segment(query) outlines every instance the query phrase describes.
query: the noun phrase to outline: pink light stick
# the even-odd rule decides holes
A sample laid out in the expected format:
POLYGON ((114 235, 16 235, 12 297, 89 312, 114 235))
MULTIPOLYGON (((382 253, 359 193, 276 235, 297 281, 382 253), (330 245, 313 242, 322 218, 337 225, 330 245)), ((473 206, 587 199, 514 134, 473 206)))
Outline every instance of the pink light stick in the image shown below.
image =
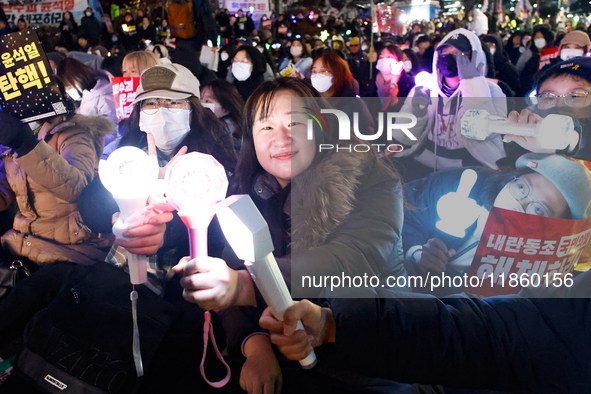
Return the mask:
MULTIPOLYGON (((176 158, 168 168, 165 175, 166 195, 168 200, 177 210, 180 217, 188 228, 190 241, 190 251, 191 259, 208 256, 207 241, 207 229, 215 213, 214 206, 226 197, 228 186, 228 181, 224 167, 211 155, 193 152, 176 158)), ((205 317, 203 337, 204 347, 200 367, 201 375, 210 386, 217 388, 225 386, 230 379, 231 371, 218 349, 213 333, 210 312, 205 310, 205 317), (204 366, 209 337, 212 341, 217 357, 226 366, 227 374, 225 378, 217 382, 211 382, 207 379, 204 366)))
POLYGON ((191 258, 199 257, 208 255, 207 246, 207 229, 215 213, 214 206, 226 197, 228 186, 228 181, 224 167, 211 155, 196 152, 192 152, 176 159, 168 168, 165 175, 166 193, 168 200, 178 211, 179 215, 189 230, 191 258))

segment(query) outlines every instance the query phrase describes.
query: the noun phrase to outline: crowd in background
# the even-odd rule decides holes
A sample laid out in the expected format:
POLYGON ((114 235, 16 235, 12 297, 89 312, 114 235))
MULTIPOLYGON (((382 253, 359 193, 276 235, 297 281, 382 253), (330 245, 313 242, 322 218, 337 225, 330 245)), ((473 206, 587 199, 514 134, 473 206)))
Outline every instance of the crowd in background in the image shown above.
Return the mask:
MULTIPOLYGON (((127 254, 147 255, 150 280, 142 296, 153 308, 142 322, 171 319, 149 355, 156 353, 142 381, 123 380, 120 387, 153 393, 211 389, 195 371, 204 349, 200 330, 210 309, 221 332, 215 332, 234 375, 224 392, 274 393, 285 392, 404 392, 439 393, 451 387, 537 392, 568 382, 571 392, 583 392, 591 375, 578 373, 589 366, 588 301, 556 305, 517 297, 502 303, 465 297, 454 299, 331 300, 320 293, 309 302, 301 302, 284 324, 272 318, 244 263, 232 254, 215 219, 208 232, 209 258, 190 260, 187 230, 177 213, 156 211, 141 224, 114 235, 118 206, 97 175, 98 163, 118 148, 131 145, 156 156, 162 177, 170 162, 190 151, 210 154, 223 166, 230 181, 229 194, 249 194, 269 225, 278 266, 291 291, 302 286, 296 275, 373 275, 382 278, 463 273, 454 256, 472 237, 479 239, 483 229, 475 223, 460 240, 438 231, 436 204, 445 193, 457 190, 464 169, 471 167, 479 174, 471 195, 485 209, 496 207, 549 218, 582 220, 591 218, 591 174, 582 162, 590 159, 591 58, 588 19, 569 19, 562 11, 550 21, 535 13, 485 14, 478 7, 454 17, 404 23, 399 34, 370 33, 371 19, 355 8, 317 13, 302 9, 292 13, 262 15, 256 22, 248 10, 214 12, 205 5, 195 11, 195 38, 177 38, 162 0, 149 10, 118 9, 116 17, 99 20, 90 7, 78 23, 68 11, 57 29, 37 26, 40 38, 70 112, 28 126, 0 111, 0 200, 3 258, 22 261, 33 273, 0 302, 0 357, 14 350, 14 341, 28 350, 19 359, 19 375, 0 387, 0 393, 31 387, 22 366, 36 354, 51 363, 54 352, 43 344, 57 316, 64 312, 63 341, 86 343, 78 335, 97 332, 97 336, 131 350, 131 340, 100 331, 100 325, 82 312, 93 295, 113 293, 99 302, 117 304, 121 289, 128 289, 127 254), (367 151, 316 151, 317 144, 340 145, 336 118, 326 115, 326 130, 314 127, 314 141, 307 139, 306 121, 293 106, 319 111, 330 106, 358 117, 357 144, 383 126, 382 111, 415 115, 410 135, 380 136, 367 151), (461 114, 476 108, 521 125, 535 125, 550 113, 573 117, 576 125, 555 150, 541 145, 536 136, 491 134, 482 140, 469 139, 459 132, 461 114), (115 77, 140 77, 131 117, 118 122, 111 80, 115 77), (327 362, 306 373, 290 360, 300 360, 315 347, 327 362), (570 342, 571 326, 559 324, 565 320, 581 326, 583 344, 570 342), (301 317, 310 329, 309 335, 288 332, 301 317), (205 50, 214 54, 214 61, 203 61, 205 50), (68 309, 57 303, 73 298, 68 309), (546 61, 544 51, 555 48, 546 61)), ((31 28, 23 17, 13 27, 0 15, 0 34, 31 28)), ((107 392, 111 383, 87 378, 86 371, 77 377, 107 392)), ((450 285, 434 295, 445 296, 462 291, 450 285)), ((586 272, 574 288, 588 292, 586 272)), ((409 286, 396 291, 430 292, 409 286)))

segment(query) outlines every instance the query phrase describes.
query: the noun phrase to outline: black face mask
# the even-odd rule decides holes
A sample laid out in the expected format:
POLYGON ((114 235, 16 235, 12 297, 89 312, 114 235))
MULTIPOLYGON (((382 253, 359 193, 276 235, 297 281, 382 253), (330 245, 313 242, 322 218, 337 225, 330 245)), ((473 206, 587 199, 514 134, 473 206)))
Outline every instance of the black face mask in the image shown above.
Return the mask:
POLYGON ((447 55, 440 55, 437 62, 437 68, 440 73, 445 77, 452 78, 458 76, 458 69, 456 60, 454 55, 449 54, 447 55))

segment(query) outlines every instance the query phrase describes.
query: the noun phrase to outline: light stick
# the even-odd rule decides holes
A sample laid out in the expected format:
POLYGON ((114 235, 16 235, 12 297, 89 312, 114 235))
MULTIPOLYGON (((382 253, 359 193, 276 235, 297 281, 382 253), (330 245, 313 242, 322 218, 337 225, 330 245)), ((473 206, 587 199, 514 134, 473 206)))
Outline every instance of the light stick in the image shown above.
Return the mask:
POLYGON ((471 169, 467 169, 462 174, 457 191, 448 193, 441 197, 437 203, 436 209, 441 221, 436 223, 436 227, 440 230, 456 237, 463 238, 465 235, 465 229, 474 223, 482 211, 481 207, 477 204, 475 200, 469 198, 469 194, 477 179, 477 175, 475 171, 471 169))
POLYGON ((211 155, 197 152, 193 152, 179 157, 170 164, 165 174, 166 194, 169 201, 178 211, 179 215, 189 230, 191 258, 208 256, 207 245, 207 229, 215 213, 214 205, 225 198, 228 187, 228 181, 224 167, 211 155))
MULTIPOLYGON (((216 206, 216 213, 221 227, 228 242, 236 254, 238 258, 245 261, 245 265, 276 319, 282 321, 285 310, 292 305, 293 301, 278 266, 272 253, 274 249, 267 223, 260 213, 249 195, 234 195, 224 200, 216 206)), ((312 369, 316 364, 317 360, 313 350, 306 358, 299 361, 304 369, 312 369)), ((305 330, 303 324, 298 320, 297 329, 305 330)))
MULTIPOLYGON (((110 191, 118 205, 120 210, 119 218, 114 227, 127 227, 131 225, 145 206, 149 195, 153 188, 158 177, 159 168, 156 158, 138 148, 129 146, 116 149, 106 160, 101 160, 99 164, 99 176, 106 189, 110 191)), ((147 264, 146 257, 128 253, 128 261, 131 283, 135 285, 145 283, 147 279, 147 264)))
POLYGON ((535 125, 524 125, 510 122, 508 118, 489 114, 486 110, 473 109, 466 111, 461 121, 461 134, 469 138, 479 140, 484 140, 494 133, 499 134, 512 134, 522 136, 532 136, 536 138, 542 148, 558 150, 567 148, 573 138, 577 138, 572 118, 568 116, 555 114, 551 114, 535 125))

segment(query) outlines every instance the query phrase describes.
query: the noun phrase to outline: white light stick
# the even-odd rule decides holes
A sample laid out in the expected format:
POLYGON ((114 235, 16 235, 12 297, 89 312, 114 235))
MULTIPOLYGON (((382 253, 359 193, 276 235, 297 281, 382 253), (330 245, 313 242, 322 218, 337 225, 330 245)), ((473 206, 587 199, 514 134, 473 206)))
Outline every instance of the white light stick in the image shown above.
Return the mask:
POLYGON ((211 155, 197 152, 193 152, 176 158, 168 167, 165 175, 166 193, 168 200, 178 211, 179 215, 189 230, 191 258, 208 256, 207 245, 207 229, 215 213, 214 205, 225 198, 228 187, 228 181, 224 167, 211 155))
POLYGON ((510 122, 508 118, 500 116, 491 115, 485 110, 472 109, 467 111, 462 118, 461 123, 461 134, 469 138, 479 140, 484 140, 492 134, 512 134, 520 136, 530 136, 536 138, 542 148, 558 150, 567 148, 575 132, 572 118, 568 116, 555 114, 551 114, 546 117, 536 125, 523 125, 510 122))
MULTIPOLYGON (((99 176, 106 189, 110 191, 118 205, 120 210, 119 218, 116 224, 126 227, 137 218, 137 214, 145 208, 148 197, 153 188, 158 177, 159 168, 156 158, 138 148, 129 146, 118 148, 105 160, 101 160, 99 164, 99 176)), ((146 257, 128 253, 128 262, 131 283, 135 285, 147 282, 147 262, 146 257)))
MULTIPOLYGON (((220 203, 216 205, 216 213, 223 232, 228 242, 236 254, 238 258, 245 261, 245 265, 276 319, 282 321, 285 310, 294 304, 276 261, 272 253, 274 249, 267 223, 258 210, 249 195, 235 195, 229 197, 220 203)), ((299 361, 304 369, 312 369, 318 361, 313 350, 306 358, 299 361)), ((304 330, 303 324, 298 320, 297 329, 304 330)))
POLYGON ((477 204, 475 200, 469 198, 469 194, 477 179, 477 175, 475 171, 471 169, 467 169, 462 174, 457 191, 448 193, 441 197, 437 203, 436 209, 441 221, 436 223, 436 227, 440 230, 456 237, 463 238, 465 235, 465 229, 474 223, 482 212, 481 207, 477 204))

